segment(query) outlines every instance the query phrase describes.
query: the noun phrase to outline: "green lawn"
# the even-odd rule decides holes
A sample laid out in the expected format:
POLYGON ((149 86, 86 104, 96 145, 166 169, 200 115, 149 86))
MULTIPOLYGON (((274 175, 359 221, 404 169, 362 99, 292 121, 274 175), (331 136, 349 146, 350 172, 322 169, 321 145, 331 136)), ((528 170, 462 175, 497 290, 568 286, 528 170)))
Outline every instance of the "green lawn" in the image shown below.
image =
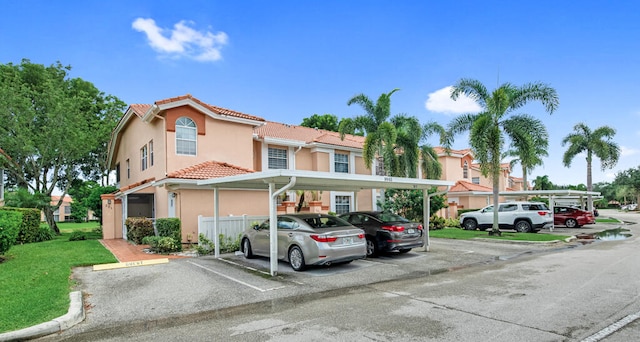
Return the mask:
POLYGON ((612 218, 596 218, 596 223, 620 223, 620 220, 612 218))
POLYGON ((0 332, 12 331, 48 321, 67 313, 69 306, 69 294, 74 284, 70 278, 72 267, 117 262, 114 256, 96 240, 102 236, 92 231, 97 225, 65 223, 59 225, 63 234, 50 241, 14 246, 5 254, 6 260, 0 264, 0 297, 2 301, 0 308, 0 332), (86 231, 88 240, 74 241, 68 241, 72 231, 86 231))
POLYGON ((429 231, 430 237, 440 238, 459 239, 487 238, 491 239, 525 241, 552 241, 563 240, 570 237, 569 236, 535 233, 519 233, 502 231, 502 236, 489 236, 488 231, 472 231, 456 228, 445 228, 438 230, 433 230, 429 231))

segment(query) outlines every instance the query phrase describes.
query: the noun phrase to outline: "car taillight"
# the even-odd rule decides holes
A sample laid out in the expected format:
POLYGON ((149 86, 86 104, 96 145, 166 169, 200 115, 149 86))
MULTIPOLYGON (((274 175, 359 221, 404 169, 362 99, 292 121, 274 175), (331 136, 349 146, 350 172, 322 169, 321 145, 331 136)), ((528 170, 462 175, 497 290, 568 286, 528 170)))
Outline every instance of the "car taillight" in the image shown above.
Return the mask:
POLYGON ((309 236, 314 240, 318 242, 335 242, 337 239, 337 237, 330 236, 324 235, 319 235, 313 234, 309 236))
POLYGON ((542 211, 538 211, 538 214, 541 216, 545 216, 549 213, 548 212, 542 211))
POLYGON ((422 224, 418 225, 417 229, 419 230, 423 230, 423 226, 421 225, 422 224))
POLYGON ((365 234, 363 233, 359 234, 358 233, 358 238, 362 239, 365 238, 365 234))
POLYGON ((381 229, 394 232, 400 232, 404 231, 404 227, 402 226, 398 226, 392 225, 390 226, 382 226, 381 229))

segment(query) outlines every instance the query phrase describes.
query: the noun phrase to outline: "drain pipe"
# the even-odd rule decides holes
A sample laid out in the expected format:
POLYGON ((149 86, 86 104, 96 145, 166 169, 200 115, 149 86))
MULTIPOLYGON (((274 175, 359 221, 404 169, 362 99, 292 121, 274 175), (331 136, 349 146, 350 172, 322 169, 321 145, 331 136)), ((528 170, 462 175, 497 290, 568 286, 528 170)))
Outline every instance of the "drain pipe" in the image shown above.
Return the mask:
POLYGON ((277 222, 276 199, 279 195, 293 187, 296 183, 296 177, 292 175, 288 184, 278 190, 274 192, 275 187, 275 183, 271 182, 269 185, 270 199, 269 203, 270 221, 270 236, 270 270, 271 276, 277 275, 278 257, 277 222))

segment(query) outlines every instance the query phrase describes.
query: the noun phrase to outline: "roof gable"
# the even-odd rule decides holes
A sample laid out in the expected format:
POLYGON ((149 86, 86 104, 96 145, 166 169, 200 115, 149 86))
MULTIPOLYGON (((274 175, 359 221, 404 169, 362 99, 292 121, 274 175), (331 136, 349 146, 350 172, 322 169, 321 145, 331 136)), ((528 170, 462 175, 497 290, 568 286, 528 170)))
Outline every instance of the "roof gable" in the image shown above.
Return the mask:
POLYGON ((324 144, 342 147, 362 149, 363 147, 365 138, 361 136, 346 134, 343 140, 340 138, 340 134, 336 132, 313 128, 267 121, 266 124, 255 128, 254 133, 258 139, 265 140, 273 139, 276 140, 284 140, 297 142, 303 144, 324 144))
POLYGON ((193 166, 169 173, 167 177, 169 178, 192 179, 206 179, 215 178, 238 175, 250 173, 254 173, 255 171, 227 163, 214 161, 208 161, 193 166))

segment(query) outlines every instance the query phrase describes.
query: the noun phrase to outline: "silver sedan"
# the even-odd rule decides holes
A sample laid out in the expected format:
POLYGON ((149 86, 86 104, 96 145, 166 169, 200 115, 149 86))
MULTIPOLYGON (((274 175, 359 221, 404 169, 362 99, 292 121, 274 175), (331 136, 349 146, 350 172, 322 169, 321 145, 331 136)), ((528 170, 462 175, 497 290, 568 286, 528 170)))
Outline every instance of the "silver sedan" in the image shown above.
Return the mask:
MULTIPOLYGON (((365 258, 366 254, 366 241, 364 231, 335 216, 324 214, 289 214, 287 215, 279 215, 277 219, 278 241, 278 259, 287 261, 295 271, 302 271, 309 265, 326 265, 344 263, 348 263, 354 260, 365 258)), ((270 256, 270 222, 268 220, 245 231, 241 238, 241 250, 246 258, 251 258, 257 255, 266 257, 270 256)))

